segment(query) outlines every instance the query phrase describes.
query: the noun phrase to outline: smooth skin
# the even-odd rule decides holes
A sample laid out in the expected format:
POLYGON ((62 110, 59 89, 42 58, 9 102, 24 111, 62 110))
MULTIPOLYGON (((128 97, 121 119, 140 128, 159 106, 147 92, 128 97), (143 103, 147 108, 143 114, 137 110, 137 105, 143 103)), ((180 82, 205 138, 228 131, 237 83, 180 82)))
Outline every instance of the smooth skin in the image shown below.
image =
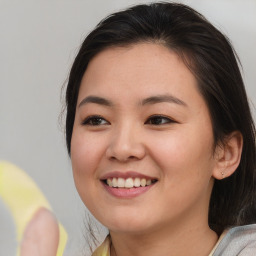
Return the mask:
POLYGON ((218 239, 217 235, 208 227, 208 207, 211 193, 215 178, 221 179, 232 174, 239 164, 242 145, 242 137, 238 131, 227 136, 226 144, 215 148, 210 115, 205 101, 199 92, 196 79, 176 53, 159 44, 149 43, 140 43, 126 47, 115 47, 104 50, 91 60, 81 82, 71 143, 71 158, 75 183, 81 199, 95 217, 110 230, 112 241, 111 255, 124 256, 128 255, 141 256, 146 255, 205 256, 209 254, 218 239), (132 198, 119 198, 112 195, 107 191, 102 182, 102 177, 113 171, 124 172, 132 171, 158 180, 147 192, 132 198))
POLYGON ((40 208, 36 213, 28 224, 24 233, 20 248, 20 256, 56 256, 59 242, 59 230, 58 223, 55 217, 48 209, 44 208, 40 208))
MULTIPOLYGON (((160 255, 179 256, 205 256, 209 254, 218 239, 217 235, 208 227, 208 207, 214 179, 222 179, 232 175, 240 161, 243 142, 240 132, 234 132, 225 137, 225 142, 214 148, 214 144, 211 120, 207 106, 198 90, 195 78, 176 54, 159 44, 143 43, 124 48, 112 48, 105 50, 92 59, 83 77, 79 93, 71 145, 71 158, 75 183, 81 198, 92 214, 110 230, 112 242, 111 256, 156 256, 160 255), (146 192, 138 196, 130 198, 118 198, 108 193, 101 180, 103 176, 113 171, 124 172, 131 171, 157 179, 156 183, 146 192)), ((34 217, 26 229, 21 247, 21 255, 31 256, 40 255, 56 255, 59 236, 56 219, 49 211, 42 209, 34 217)))

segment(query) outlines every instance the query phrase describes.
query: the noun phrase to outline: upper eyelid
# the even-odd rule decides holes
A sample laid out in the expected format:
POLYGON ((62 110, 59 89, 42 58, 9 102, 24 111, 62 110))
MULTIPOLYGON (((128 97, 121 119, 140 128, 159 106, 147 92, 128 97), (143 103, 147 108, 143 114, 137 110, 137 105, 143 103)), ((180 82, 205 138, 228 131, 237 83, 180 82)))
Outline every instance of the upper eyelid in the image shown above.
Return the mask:
POLYGON ((152 115, 147 118, 148 121, 150 118, 160 118, 167 119, 171 121, 176 122, 174 121, 176 120, 171 117, 165 115, 155 114, 156 115, 152 115))
POLYGON ((161 114, 154 114, 152 115, 151 115, 147 118, 156 117, 160 117, 169 119, 173 119, 171 117, 161 114))
MULTIPOLYGON (((161 118, 166 119, 170 121, 170 123, 173 122, 177 122, 176 120, 171 117, 164 115, 159 114, 156 114, 149 116, 145 121, 144 123, 146 123, 152 118, 161 118)), ((91 115, 87 116, 87 117, 83 119, 81 123, 84 124, 91 119, 96 118, 102 119, 106 121, 108 123, 110 123, 107 119, 100 115, 91 115)))
POLYGON ((91 115, 87 117, 82 120, 82 124, 84 124, 92 119, 97 118, 105 120, 108 124, 110 122, 105 118, 99 115, 91 115))
MULTIPOLYGON (((144 123, 145 124, 147 125, 150 120, 156 118, 160 118, 168 120, 166 123, 158 124, 161 125, 165 125, 170 124, 177 123, 179 122, 174 119, 168 116, 162 115, 158 114, 160 115, 155 114, 157 115, 153 115, 149 117, 148 117, 144 123)), ((157 125, 155 124, 149 124, 152 125, 157 125)))

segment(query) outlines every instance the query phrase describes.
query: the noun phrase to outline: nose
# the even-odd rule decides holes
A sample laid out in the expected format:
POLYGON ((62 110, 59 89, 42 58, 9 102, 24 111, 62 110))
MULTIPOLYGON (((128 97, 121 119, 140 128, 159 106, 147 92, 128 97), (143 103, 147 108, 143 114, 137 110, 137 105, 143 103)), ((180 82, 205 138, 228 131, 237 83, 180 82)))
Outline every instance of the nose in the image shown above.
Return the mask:
POLYGON ((106 151, 106 155, 108 159, 112 160, 116 160, 122 162, 126 162, 132 160, 138 160, 142 159, 145 155, 146 151, 143 141, 141 132, 140 132, 131 125, 127 125, 114 130, 108 147, 106 151))

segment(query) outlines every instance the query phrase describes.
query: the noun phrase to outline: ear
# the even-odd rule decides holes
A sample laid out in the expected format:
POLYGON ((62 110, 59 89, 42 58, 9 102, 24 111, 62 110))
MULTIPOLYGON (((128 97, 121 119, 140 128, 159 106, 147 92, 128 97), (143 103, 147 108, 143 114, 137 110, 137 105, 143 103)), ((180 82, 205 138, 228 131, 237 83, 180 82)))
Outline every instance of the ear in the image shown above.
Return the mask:
POLYGON ((225 138, 223 143, 216 148, 215 153, 216 164, 213 170, 213 177, 219 180, 226 178, 230 176, 234 173, 238 166, 240 162, 242 152, 243 144, 243 139, 242 134, 238 131, 234 131, 225 138))

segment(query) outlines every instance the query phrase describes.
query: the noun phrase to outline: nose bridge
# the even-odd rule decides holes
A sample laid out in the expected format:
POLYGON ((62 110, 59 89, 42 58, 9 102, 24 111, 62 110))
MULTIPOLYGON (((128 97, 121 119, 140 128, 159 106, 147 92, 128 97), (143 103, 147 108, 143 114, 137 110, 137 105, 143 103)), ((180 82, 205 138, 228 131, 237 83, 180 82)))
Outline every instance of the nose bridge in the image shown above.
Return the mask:
POLYGON ((125 120, 124 121, 118 124, 113 130, 112 136, 107 152, 108 157, 114 159, 116 159, 120 161, 126 161, 129 159, 140 159, 144 157, 145 151, 139 126, 134 122, 133 122, 125 120))

